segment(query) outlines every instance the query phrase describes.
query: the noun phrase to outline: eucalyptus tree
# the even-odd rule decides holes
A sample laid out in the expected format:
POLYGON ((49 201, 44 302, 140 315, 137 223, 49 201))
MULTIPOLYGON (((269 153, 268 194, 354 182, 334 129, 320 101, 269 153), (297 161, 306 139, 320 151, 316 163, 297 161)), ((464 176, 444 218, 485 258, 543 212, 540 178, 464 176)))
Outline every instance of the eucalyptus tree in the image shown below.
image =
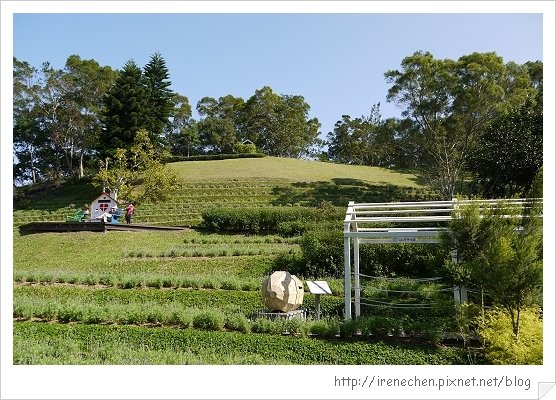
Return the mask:
POLYGON ((13 62, 13 138, 14 166, 14 181, 20 183, 29 180, 35 184, 40 178, 41 173, 39 153, 44 142, 45 138, 41 136, 40 126, 35 116, 35 105, 38 100, 38 92, 40 89, 38 79, 38 70, 25 61, 21 61, 14 57, 13 62))
POLYGON ((98 115, 102 97, 112 82, 114 72, 108 67, 101 67, 95 60, 82 60, 78 55, 73 55, 68 58, 64 69, 55 69, 47 62, 43 64, 40 70, 32 67, 27 63, 14 59, 14 153, 16 157, 16 171, 18 178, 27 179, 36 182, 39 177, 56 178, 75 174, 82 178, 84 174, 84 157, 92 155, 94 146, 100 127, 98 115))
POLYGON ((385 73, 386 81, 392 84, 388 92, 387 99, 396 103, 403 107, 402 116, 413 120, 419 127, 422 137, 423 148, 428 159, 425 171, 433 185, 437 187, 445 198, 452 198, 456 192, 456 185, 463 175, 466 159, 473 150, 474 143, 484 132, 493 119, 506 110, 523 103, 527 97, 534 93, 527 71, 513 63, 504 64, 502 58, 493 53, 474 53, 460 57, 457 61, 447 59, 443 60, 435 59, 430 52, 417 52, 401 60, 401 70, 390 70, 385 73))
POLYGON ((94 156, 94 149, 99 140, 99 136, 102 128, 100 118, 103 102, 103 98, 116 78, 116 72, 107 66, 101 67, 97 61, 93 60, 83 60, 77 55, 71 55, 66 62, 65 70, 68 78, 70 80, 72 89, 68 96, 79 111, 73 121, 76 127, 76 133, 75 142, 79 159, 79 166, 78 173, 79 177, 84 177, 84 160, 86 156, 90 159, 94 156))
POLYGON ((241 115, 245 103, 242 98, 227 95, 218 99, 207 97, 202 98, 197 105, 197 110, 201 118, 197 126, 200 141, 205 151, 220 153, 232 153, 234 150, 234 145, 242 140, 239 130, 241 115))

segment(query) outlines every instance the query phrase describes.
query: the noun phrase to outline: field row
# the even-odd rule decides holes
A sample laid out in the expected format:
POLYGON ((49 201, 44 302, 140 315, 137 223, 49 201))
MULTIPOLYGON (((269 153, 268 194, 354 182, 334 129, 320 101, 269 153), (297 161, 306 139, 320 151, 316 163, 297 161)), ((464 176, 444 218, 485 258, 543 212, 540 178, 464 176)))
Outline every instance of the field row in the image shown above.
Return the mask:
MULTIPOLYGON (((262 278, 243 278, 220 276, 197 276, 193 275, 183 276, 164 276, 153 274, 118 275, 100 274, 82 274, 67 272, 49 273, 23 272, 14 273, 14 282, 22 287, 39 284, 43 287, 50 285, 78 285, 98 287, 99 286, 126 289, 136 288, 199 289, 214 289, 240 291, 261 291, 262 278)), ((338 279, 329 279, 328 283, 334 296, 343 297, 343 282, 338 279)))
MULTIPOLYGON (((376 335, 400 337, 422 335, 432 341, 439 341, 446 329, 454 329, 445 315, 422 311, 397 315, 375 313, 354 321, 340 323, 343 305, 343 297, 327 296, 321 300, 321 312, 327 322, 317 325, 296 320, 294 325, 285 325, 281 323, 273 323, 263 318, 252 320, 254 313, 263 308, 262 299, 259 292, 246 292, 214 290, 187 290, 135 289, 87 288, 71 286, 43 285, 37 286, 16 286, 14 292, 14 306, 13 317, 19 320, 36 320, 67 323, 74 322, 89 324, 108 324, 173 326, 202 329, 279 334, 285 332, 306 335, 310 333, 333 338, 338 334, 344 337, 351 337, 358 332, 365 337, 376 335)), ((315 305, 314 296, 307 294, 303 306, 310 315, 314 315, 315 305)))
POLYGON ((186 329, 177 329, 160 327, 155 329, 146 327, 69 324, 43 324, 17 321, 14 325, 13 342, 13 364, 62 364, 72 365, 87 364, 104 364, 133 365, 137 364, 176 365, 198 364, 213 365, 247 364, 298 365, 364 365, 387 364, 401 365, 446 364, 467 364, 467 351, 453 348, 437 348, 429 345, 403 344, 392 346, 382 342, 372 343, 361 341, 316 340, 304 337, 251 334, 247 335, 238 332, 205 331, 186 329))
MULTIPOLYGON (((14 289, 14 318, 41 318, 49 320, 60 320, 65 322, 76 321, 86 322, 83 318, 101 318, 104 323, 112 321, 104 313, 118 319, 128 315, 138 315, 142 318, 150 313, 166 316, 179 311, 194 308, 217 310, 225 315, 241 314, 248 317, 265 307, 259 290, 246 291, 211 289, 181 289, 133 288, 128 290, 116 288, 80 287, 72 285, 16 285, 14 289), (72 315, 67 318, 60 315, 72 315)), ((343 298, 335 296, 325 296, 321 302, 321 311, 325 316, 336 317, 342 312, 343 298)), ((314 296, 307 294, 304 299, 303 307, 314 312, 314 296)))

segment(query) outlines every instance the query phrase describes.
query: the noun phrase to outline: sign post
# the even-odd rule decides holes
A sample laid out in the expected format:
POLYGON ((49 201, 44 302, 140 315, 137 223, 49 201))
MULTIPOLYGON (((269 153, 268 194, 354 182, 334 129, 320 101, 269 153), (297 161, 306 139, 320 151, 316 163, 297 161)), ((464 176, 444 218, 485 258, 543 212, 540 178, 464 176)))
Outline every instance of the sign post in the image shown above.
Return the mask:
POLYGON ((309 289, 310 293, 315 295, 316 320, 320 320, 320 299, 321 295, 326 294, 332 294, 332 293, 326 281, 306 281, 307 285, 309 289))

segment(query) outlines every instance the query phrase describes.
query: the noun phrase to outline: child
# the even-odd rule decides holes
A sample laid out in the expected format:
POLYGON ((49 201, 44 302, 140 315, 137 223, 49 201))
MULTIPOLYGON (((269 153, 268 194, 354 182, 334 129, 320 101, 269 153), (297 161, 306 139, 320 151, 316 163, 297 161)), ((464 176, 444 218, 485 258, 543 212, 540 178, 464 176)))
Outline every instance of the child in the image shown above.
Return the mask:
POLYGON ((129 203, 125 209, 125 216, 126 222, 127 224, 131 224, 133 215, 135 210, 133 204, 131 203, 129 203))

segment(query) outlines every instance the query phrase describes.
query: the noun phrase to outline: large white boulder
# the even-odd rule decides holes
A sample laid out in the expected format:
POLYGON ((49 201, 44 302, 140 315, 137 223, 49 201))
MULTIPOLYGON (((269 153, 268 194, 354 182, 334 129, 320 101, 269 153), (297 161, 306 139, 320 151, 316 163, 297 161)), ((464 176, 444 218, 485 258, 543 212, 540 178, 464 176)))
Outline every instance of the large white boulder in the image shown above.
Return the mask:
POLYGON ((262 289, 262 293, 264 304, 267 307, 272 310, 287 312, 295 310, 300 307, 303 301, 304 291, 302 282, 300 279, 286 271, 275 271, 263 282, 262 289))

